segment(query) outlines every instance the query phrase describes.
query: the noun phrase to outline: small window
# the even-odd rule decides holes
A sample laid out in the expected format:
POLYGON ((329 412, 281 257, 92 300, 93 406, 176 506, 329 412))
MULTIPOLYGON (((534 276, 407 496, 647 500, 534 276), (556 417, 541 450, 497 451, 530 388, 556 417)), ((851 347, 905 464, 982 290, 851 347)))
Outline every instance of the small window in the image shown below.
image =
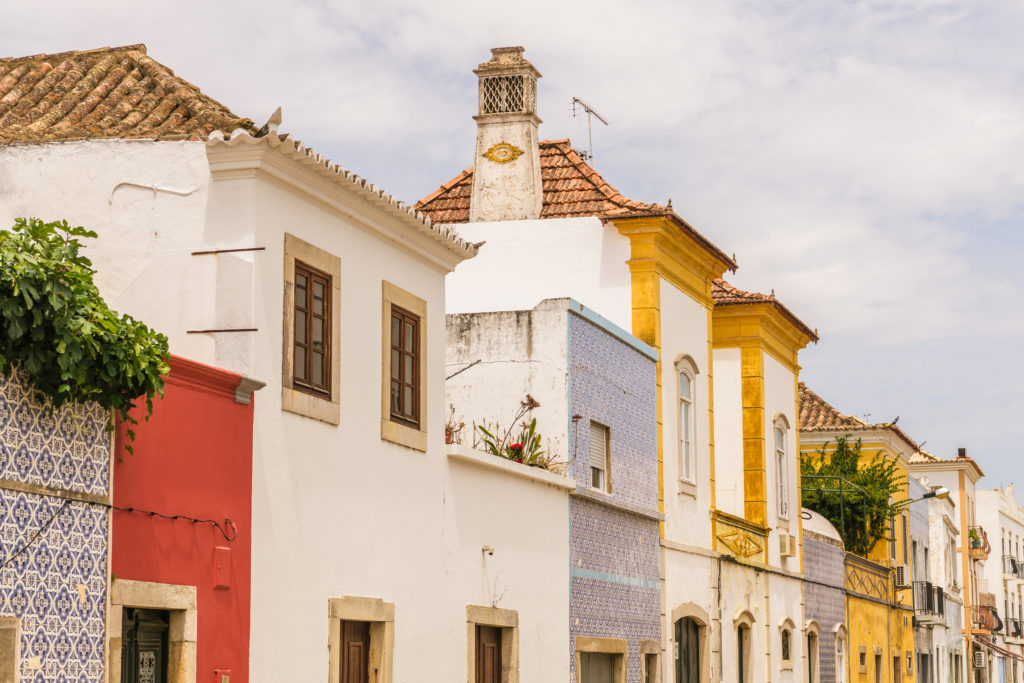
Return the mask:
POLYGON ((859 669, 860 673, 867 673, 867 650, 866 646, 859 646, 859 669))
POLYGON ((391 384, 390 395, 392 420, 410 426, 418 428, 420 411, 419 372, 420 355, 419 348, 419 317, 393 304, 391 310, 391 355, 390 372, 391 384))
POLYGON ((330 396, 330 342, 331 319, 330 310, 331 277, 296 260, 295 265, 295 294, 293 360, 293 380, 295 389, 330 396))
POLYGON ((589 446, 589 459, 591 483, 591 488, 611 493, 609 449, 610 436, 608 427, 592 421, 590 425, 589 446))
POLYGON ((776 420, 774 432, 775 436, 776 472, 777 483, 778 515, 784 518, 788 517, 789 509, 789 477, 786 445, 787 433, 785 422, 781 418, 776 420))
POLYGON ((792 659, 791 654, 791 634, 788 629, 784 629, 781 634, 781 654, 783 662, 791 662, 792 659))
POLYGON ((691 360, 687 356, 676 363, 677 375, 677 424, 679 460, 679 480, 689 483, 696 483, 695 451, 694 447, 695 427, 695 409, 694 405, 696 369, 691 360))

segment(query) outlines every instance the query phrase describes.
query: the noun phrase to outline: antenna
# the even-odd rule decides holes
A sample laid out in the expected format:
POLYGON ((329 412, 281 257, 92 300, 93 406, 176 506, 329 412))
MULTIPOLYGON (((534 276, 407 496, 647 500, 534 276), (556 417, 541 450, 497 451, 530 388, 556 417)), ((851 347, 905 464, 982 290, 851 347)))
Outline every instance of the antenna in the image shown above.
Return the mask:
POLYGON ((577 97, 573 97, 572 102, 572 113, 573 117, 578 117, 577 104, 586 112, 588 119, 588 141, 589 145, 588 156, 588 160, 593 160, 592 129, 592 118, 595 117, 602 123, 607 126, 609 122, 589 105, 577 97))

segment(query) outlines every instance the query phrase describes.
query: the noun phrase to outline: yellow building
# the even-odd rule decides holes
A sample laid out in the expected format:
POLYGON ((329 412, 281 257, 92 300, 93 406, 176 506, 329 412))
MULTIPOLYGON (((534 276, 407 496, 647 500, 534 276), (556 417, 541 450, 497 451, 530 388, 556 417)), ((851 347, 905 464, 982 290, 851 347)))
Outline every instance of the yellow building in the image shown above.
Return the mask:
MULTIPOLYGON (((909 511, 905 509, 892 521, 889 538, 877 542, 865 558, 847 552, 844 569, 849 653, 844 658, 847 670, 845 680, 854 683, 907 683, 916 680, 911 579, 913 570, 908 527, 909 511)), ((897 502, 907 499, 908 466, 912 457, 920 451, 919 445, 897 426, 889 423, 871 424, 855 416, 843 414, 801 383, 800 388, 800 434, 802 455, 812 455, 824 448, 826 454, 833 450, 838 439, 860 440, 862 448, 861 462, 867 463, 879 453, 896 464, 902 485, 895 497, 897 502)))

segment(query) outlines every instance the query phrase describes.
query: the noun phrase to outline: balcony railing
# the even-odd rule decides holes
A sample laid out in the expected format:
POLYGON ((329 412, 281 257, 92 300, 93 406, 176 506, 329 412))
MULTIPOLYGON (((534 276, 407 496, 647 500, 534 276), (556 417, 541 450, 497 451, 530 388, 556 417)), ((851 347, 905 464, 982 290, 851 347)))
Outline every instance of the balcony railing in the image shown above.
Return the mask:
POLYGON ((1005 576, 1011 577, 1019 579, 1024 578, 1024 561, 1019 560, 1010 555, 1003 555, 1003 572, 1005 576))
POLYGON ((940 623, 945 612, 945 604, 944 593, 941 587, 926 581, 914 581, 913 586, 914 605, 915 615, 920 621, 940 623))
POLYGON ((1005 636, 1008 637, 1018 638, 1022 637, 1022 625, 1020 620, 1015 618, 1007 618, 1005 621, 1005 636))
POLYGON ((980 526, 973 526, 968 528, 968 555, 973 559, 983 560, 988 558, 991 548, 984 528, 980 526))
POLYGON ((972 616, 972 624, 974 631, 988 634, 1001 631, 1003 627, 1003 623, 997 614, 995 609, 991 607, 978 605, 971 608, 972 616))

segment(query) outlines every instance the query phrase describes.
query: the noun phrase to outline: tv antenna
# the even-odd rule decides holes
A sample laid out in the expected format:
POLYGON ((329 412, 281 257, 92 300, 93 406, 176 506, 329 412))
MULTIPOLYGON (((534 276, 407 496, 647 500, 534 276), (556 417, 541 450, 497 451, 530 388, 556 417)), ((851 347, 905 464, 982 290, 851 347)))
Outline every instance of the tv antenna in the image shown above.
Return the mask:
POLYGON ((600 122, 607 126, 609 122, 589 105, 577 97, 573 97, 572 102, 572 114, 574 118, 578 116, 577 104, 583 109, 587 115, 588 121, 588 142, 589 146, 588 153, 588 160, 593 160, 592 127, 592 119, 596 117, 600 122))

